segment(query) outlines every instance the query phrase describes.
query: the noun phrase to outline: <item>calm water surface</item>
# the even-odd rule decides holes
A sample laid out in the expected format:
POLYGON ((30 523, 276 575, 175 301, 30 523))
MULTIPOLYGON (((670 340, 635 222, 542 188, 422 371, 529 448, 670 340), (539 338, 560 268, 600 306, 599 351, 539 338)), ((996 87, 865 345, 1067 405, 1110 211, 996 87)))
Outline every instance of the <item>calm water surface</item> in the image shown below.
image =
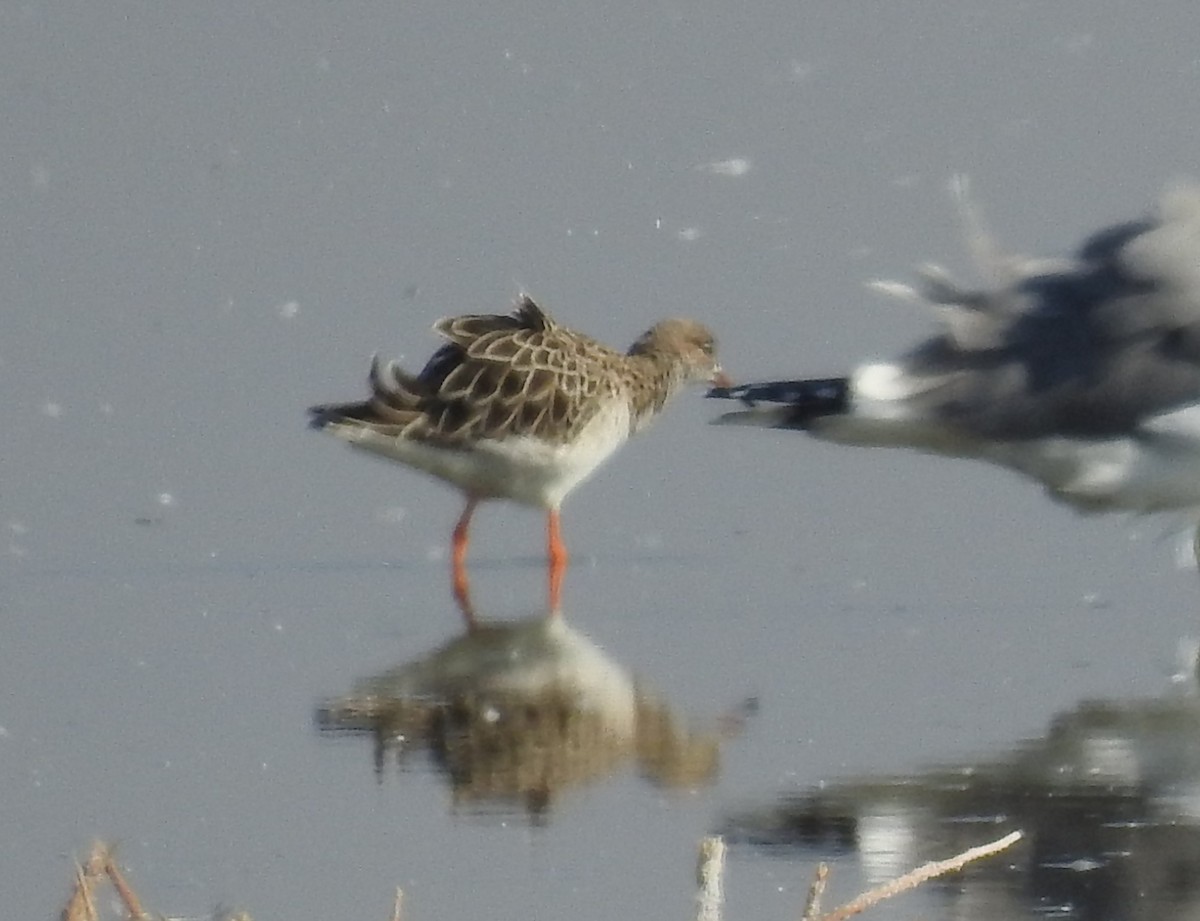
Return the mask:
POLYGON ((0 484, 0 823, 0 885, 8 918, 52 917, 62 906, 76 857, 95 836, 112 840, 149 906, 189 917, 232 903, 260 918, 385 917, 398 884, 410 918, 689 918, 699 837, 729 834, 728 918, 795 917, 817 861, 833 865, 830 904, 898 871, 1021 826, 1028 840, 1006 856, 874 911, 874 917, 1192 917, 1199 869, 1195 698, 1172 680, 1179 640, 1200 634, 1200 586, 1174 564, 1173 521, 1076 518, 1009 475, 963 463, 805 443, 799 436, 708 428, 717 409, 691 394, 567 502, 563 525, 572 556, 562 621, 545 623, 541 517, 511 506, 483 507, 476 519, 471 573, 483 629, 468 635, 449 595, 446 550, 459 499, 439 484, 351 453, 303 428, 307 404, 357 395, 374 349, 419 364, 434 344, 427 327, 444 313, 504 309, 526 288, 563 321, 623 345, 662 315, 690 314, 716 328, 732 375, 831 374, 925 333, 931 318, 876 300, 861 284, 933 258, 966 269, 944 184, 966 169, 1000 238, 1025 251, 1061 253, 1089 229, 1142 212, 1170 177, 1195 172, 1198 12, 1088 4, 927 4, 902 10, 658 4, 589 9, 515 2, 463 14, 444 4, 356 13, 322 4, 218 4, 180 10, 137 4, 15 5, 0 14, 6 241, 0 284, 0 484))

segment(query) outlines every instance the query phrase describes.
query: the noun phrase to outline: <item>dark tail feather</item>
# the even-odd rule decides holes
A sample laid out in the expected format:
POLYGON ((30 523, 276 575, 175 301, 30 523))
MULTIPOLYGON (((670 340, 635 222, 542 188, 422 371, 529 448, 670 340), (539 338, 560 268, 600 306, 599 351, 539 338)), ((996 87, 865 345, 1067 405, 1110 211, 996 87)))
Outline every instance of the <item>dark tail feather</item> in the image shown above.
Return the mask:
POLYGON ((361 402, 346 404, 327 404, 310 407, 307 411, 309 415, 309 427, 315 429, 322 429, 331 424, 351 419, 357 419, 362 420, 368 418, 371 408, 369 403, 361 402))
POLYGON ((721 424, 745 424, 771 427, 808 429, 813 421, 822 417, 844 414, 849 408, 849 378, 828 378, 822 379, 752 383, 726 388, 714 388, 706 395, 711 398, 735 399, 743 402, 750 409, 725 414, 715 421, 721 424), (768 407, 759 407, 760 403, 776 404, 768 407))

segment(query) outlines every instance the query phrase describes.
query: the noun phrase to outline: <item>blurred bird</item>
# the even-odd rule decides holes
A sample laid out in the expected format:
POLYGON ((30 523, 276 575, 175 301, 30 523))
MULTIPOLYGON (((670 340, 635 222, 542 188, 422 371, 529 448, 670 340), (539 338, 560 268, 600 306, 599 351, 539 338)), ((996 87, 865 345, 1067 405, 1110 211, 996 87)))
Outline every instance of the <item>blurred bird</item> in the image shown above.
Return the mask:
POLYGON ((546 509, 551 610, 558 610, 567 553, 560 534, 559 509, 566 496, 632 435, 645 428, 685 384, 707 381, 722 387, 730 384, 717 363, 714 338, 707 328, 689 319, 667 319, 650 328, 624 355, 557 323, 527 296, 522 296, 513 315, 470 315, 440 320, 433 328, 447 341, 416 376, 391 363, 373 360, 369 376, 370 398, 361 402, 311 407, 311 427, 323 428, 357 447, 418 468, 460 488, 467 502, 452 534, 454 594, 466 613, 470 607, 465 561, 470 520, 480 500, 502 498, 546 509))
MULTIPOLYGON (((855 445, 906 447, 943 455, 980 459, 1013 469, 1042 483, 1052 498, 1085 511, 1127 510, 1137 512, 1200 508, 1200 187, 1189 183, 1167 187, 1153 216, 1100 229, 1071 258, 1044 260, 1002 256, 994 248, 968 198, 965 180, 954 184, 973 253, 989 284, 978 290, 960 287, 940 267, 924 267, 919 288, 893 283, 874 283, 879 290, 934 307, 942 319, 942 329, 894 361, 862 364, 843 377, 764 382, 712 389, 708 396, 741 400, 747 408, 721 416, 716 422, 801 430, 823 439, 855 445)), ((1192 547, 1200 557, 1200 528, 1192 547)))

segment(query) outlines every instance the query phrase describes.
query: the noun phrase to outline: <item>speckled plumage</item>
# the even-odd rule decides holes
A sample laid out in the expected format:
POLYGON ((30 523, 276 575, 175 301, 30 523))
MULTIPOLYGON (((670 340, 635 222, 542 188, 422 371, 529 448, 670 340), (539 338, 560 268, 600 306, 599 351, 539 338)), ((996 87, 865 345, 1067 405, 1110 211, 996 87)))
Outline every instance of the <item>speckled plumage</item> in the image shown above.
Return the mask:
POLYGON ((433 328, 447 341, 415 375, 390 362, 373 361, 369 377, 370 395, 366 401, 312 407, 312 427, 326 429, 355 446, 423 470, 460 488, 469 499, 455 535, 456 562, 465 551, 466 527, 477 500, 499 497, 546 508, 551 514, 551 558, 566 558, 557 538, 557 510, 565 496, 633 434, 647 426, 677 391, 690 382, 725 380, 716 359, 714 337, 702 324, 686 319, 667 319, 653 326, 623 354, 557 323, 526 295, 511 315, 470 315, 440 320, 433 328))
POLYGON ((707 380, 717 373, 712 335, 702 325, 686 320, 666 320, 644 334, 625 355, 557 323, 529 298, 524 296, 513 315, 469 315, 439 320, 433 328, 447 340, 416 376, 393 363, 374 359, 369 377, 371 396, 366 402, 320 406, 311 409, 314 427, 339 426, 370 429, 383 436, 414 440, 448 448, 466 448, 476 442, 524 435, 555 445, 569 444, 603 408, 605 401, 626 400, 630 406, 632 431, 642 428, 679 388, 691 380, 707 380))

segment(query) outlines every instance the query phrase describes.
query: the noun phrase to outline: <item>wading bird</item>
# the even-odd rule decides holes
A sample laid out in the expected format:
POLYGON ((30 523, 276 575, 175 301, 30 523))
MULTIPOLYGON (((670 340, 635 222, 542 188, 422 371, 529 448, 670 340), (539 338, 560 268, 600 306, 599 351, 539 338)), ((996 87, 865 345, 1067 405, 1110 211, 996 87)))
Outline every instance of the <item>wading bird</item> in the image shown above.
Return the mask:
POLYGON ((311 407, 311 426, 326 430, 359 448, 425 471, 461 489, 466 505, 452 533, 453 592, 466 613, 470 607, 465 561, 471 517, 480 500, 504 498, 546 510, 550 605, 558 610, 567 554, 560 532, 559 509, 566 496, 633 434, 645 428, 683 386, 693 382, 729 383, 717 362, 714 338, 707 328, 688 319, 667 319, 650 328, 623 354, 557 323, 530 298, 523 295, 513 315, 470 315, 440 320, 434 328, 446 341, 418 374, 410 374, 394 363, 373 360, 369 376, 370 396, 366 401, 311 407))
MULTIPOLYGON (((941 268, 925 267, 919 287, 876 282, 880 290, 931 305, 942 318, 942 329, 894 361, 861 364, 845 376, 765 382, 713 389, 709 396, 742 400, 744 407, 715 421, 804 431, 822 439, 854 445, 906 447, 937 454, 983 460, 1015 470, 1043 484, 1052 498, 1085 511, 1200 509, 1200 186, 1181 183, 1166 189, 1153 216, 1099 229, 1068 259, 1039 260, 1000 256, 989 242, 959 180, 956 189, 976 259, 990 284, 979 290, 960 287, 941 268)), ((1192 548, 1200 557, 1200 528, 1192 548)))

